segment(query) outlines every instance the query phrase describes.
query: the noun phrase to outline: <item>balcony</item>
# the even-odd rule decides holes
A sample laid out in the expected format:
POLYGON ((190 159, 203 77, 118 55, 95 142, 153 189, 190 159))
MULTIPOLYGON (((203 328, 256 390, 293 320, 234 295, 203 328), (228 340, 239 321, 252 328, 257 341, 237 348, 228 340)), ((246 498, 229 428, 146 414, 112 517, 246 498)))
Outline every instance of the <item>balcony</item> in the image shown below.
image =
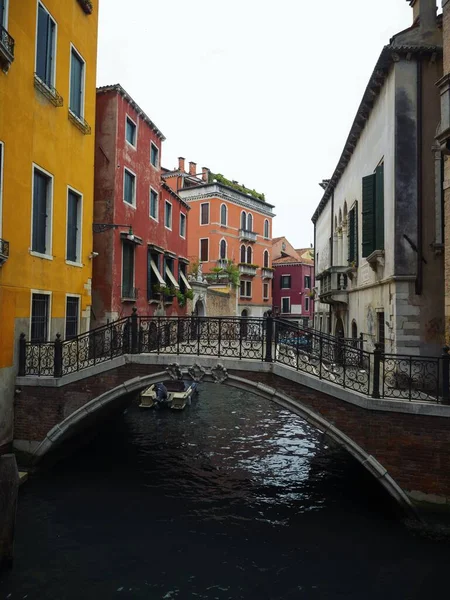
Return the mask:
POLYGON ((265 279, 273 279, 273 269, 269 268, 262 268, 262 278, 265 279))
POLYGON ((0 61, 2 68, 5 73, 8 72, 10 66, 14 59, 14 48, 15 44, 14 39, 10 36, 8 32, 4 27, 0 25, 0 61))
POLYGON ((55 88, 42 80, 35 72, 34 77, 34 85, 37 90, 44 96, 56 107, 63 107, 63 98, 55 88))
POLYGON ((348 304, 348 280, 347 271, 348 267, 344 266, 334 266, 324 271, 317 276, 317 278, 320 282, 320 287, 319 296, 320 302, 331 304, 348 304))
POLYGON ((0 238, 0 266, 4 264, 9 257, 9 242, 4 240, 0 238))
POLYGON ((243 229, 239 229, 239 239, 242 241, 256 242, 257 238, 257 234, 255 232, 243 229))
POLYGON ((216 261, 216 265, 218 268, 225 269, 228 265, 228 259, 219 259, 216 261))
POLYGON ((133 301, 133 302, 137 300, 138 294, 138 289, 127 285, 123 285, 122 287, 121 296, 123 302, 133 301))
POLYGON ((256 272, 258 267, 255 265, 243 263, 239 263, 239 271, 241 275, 252 276, 252 277, 256 275, 256 272))

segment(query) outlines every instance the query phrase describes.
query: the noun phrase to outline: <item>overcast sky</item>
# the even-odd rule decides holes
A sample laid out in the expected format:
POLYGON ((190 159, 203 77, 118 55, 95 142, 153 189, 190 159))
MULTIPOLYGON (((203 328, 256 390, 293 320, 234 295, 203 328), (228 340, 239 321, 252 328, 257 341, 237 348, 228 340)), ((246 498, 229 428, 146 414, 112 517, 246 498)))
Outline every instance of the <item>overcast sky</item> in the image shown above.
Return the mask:
POLYGON ((369 77, 383 47, 394 33, 411 26, 412 10, 405 0, 192 0, 102 0, 100 4, 98 85, 120 83, 168 138, 163 146, 162 165, 169 168, 176 167, 178 155, 196 162, 199 170, 203 166, 265 194, 268 202, 275 205, 274 236, 285 235, 295 247, 306 247, 313 241, 312 215, 322 195, 318 182, 332 176, 369 77))

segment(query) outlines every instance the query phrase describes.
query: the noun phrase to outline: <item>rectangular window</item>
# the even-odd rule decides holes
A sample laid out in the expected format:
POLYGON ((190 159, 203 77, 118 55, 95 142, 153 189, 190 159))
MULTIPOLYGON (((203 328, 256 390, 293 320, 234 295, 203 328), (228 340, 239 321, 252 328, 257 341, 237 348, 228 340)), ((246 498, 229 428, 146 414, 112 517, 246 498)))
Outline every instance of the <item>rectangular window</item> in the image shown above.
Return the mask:
POLYGON ((52 201, 52 178, 36 168, 34 168, 33 180, 32 233, 32 251, 48 256, 51 252, 51 223, 52 201))
POLYGON ((187 237, 186 236, 186 215, 182 213, 180 213, 180 236, 183 238, 187 237))
POLYGON ((155 298, 159 298, 159 288, 165 286, 165 282, 160 272, 160 260, 161 254, 150 249, 149 247, 147 257, 147 299, 150 300, 155 298))
POLYGON ((282 303, 281 312, 285 314, 289 314, 291 312, 290 307, 290 298, 288 297, 285 297, 281 298, 282 303))
POLYGON ((136 145, 136 125, 132 120, 131 118, 127 116, 126 119, 126 141, 131 145, 135 147, 136 145))
POLYGON ((151 187, 150 192, 150 215, 153 219, 158 220, 158 193, 154 190, 151 187))
POLYGON ((309 304, 310 300, 308 296, 305 296, 304 302, 304 306, 305 312, 309 312, 309 304))
POLYGON ((135 299, 134 280, 134 252, 135 246, 131 243, 124 242, 122 248, 122 298, 131 299, 135 299))
POLYGON ((304 276, 304 286, 306 289, 310 289, 311 287, 311 276, 304 276))
POLYGON ((266 300, 269 298, 269 284, 267 283, 263 283, 263 299, 266 300))
POLYGON ((166 201, 165 204, 165 227, 169 229, 172 229, 172 206, 170 202, 166 201))
POLYGON ((38 8, 37 40, 36 43, 36 74, 42 81, 50 87, 54 87, 55 75, 56 32, 56 24, 48 12, 40 2, 38 8))
POLYGON ((7 28, 7 4, 8 0, 0 0, 0 26, 3 26, 6 30, 7 28))
POLYGON ((246 281, 246 296, 249 298, 253 297, 252 296, 252 282, 250 281, 246 281))
POLYGON ((354 206, 349 213, 349 222, 348 245, 348 263, 357 266, 358 262, 358 203, 356 202, 354 206))
POLYGON ((362 256, 366 257, 376 250, 380 250, 384 249, 384 164, 378 166, 372 175, 367 176, 362 179, 362 196, 363 200, 362 211, 362 256))
POLYGON ((166 256, 164 260, 165 266, 165 282, 167 288, 172 288, 179 289, 179 284, 174 275, 174 259, 168 256, 166 256))
POLYGON ((157 146, 152 142, 151 141, 150 157, 150 161, 153 166, 157 168, 159 165, 159 150, 157 146))
POLYGON ((134 174, 129 171, 125 167, 124 172, 124 201, 130 205, 135 206, 136 202, 136 178, 134 174))
POLYGON ((81 119, 84 115, 84 100, 85 62, 75 49, 72 46, 71 55, 70 78, 70 111, 75 115, 81 119))
POLYGON ((80 306, 79 301, 79 297, 71 296, 67 296, 66 301, 66 312, 65 335, 65 339, 68 340, 73 338, 77 336, 79 332, 79 310, 80 306))
POLYGON ((281 289, 289 289, 291 286, 291 275, 281 275, 281 289))
POLYGON ((208 262, 209 258, 209 240, 207 239, 200 239, 200 262, 208 262))
POLYGON ((200 220, 201 225, 204 225, 209 224, 209 203, 202 203, 201 206, 201 222, 200 220))
POLYGON ((31 321, 30 342, 45 342, 49 340, 49 327, 50 305, 50 295, 41 293, 32 293, 31 321))
POLYGON ((66 260, 76 263, 81 263, 81 218, 82 200, 81 196, 69 188, 68 194, 67 213, 67 227, 66 250, 66 260))

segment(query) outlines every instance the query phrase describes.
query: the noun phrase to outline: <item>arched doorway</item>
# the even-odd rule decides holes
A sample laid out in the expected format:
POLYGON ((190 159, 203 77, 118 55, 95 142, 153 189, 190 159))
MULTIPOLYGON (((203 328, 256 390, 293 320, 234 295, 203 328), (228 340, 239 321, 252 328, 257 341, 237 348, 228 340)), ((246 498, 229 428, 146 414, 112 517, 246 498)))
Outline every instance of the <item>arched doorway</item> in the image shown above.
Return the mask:
POLYGON ((196 317, 205 317, 206 313, 205 306, 203 300, 199 299, 198 299, 195 305, 194 312, 196 317))
POLYGON ((336 321, 335 330, 335 336, 340 338, 344 338, 344 326, 343 321, 341 317, 338 317, 336 321))

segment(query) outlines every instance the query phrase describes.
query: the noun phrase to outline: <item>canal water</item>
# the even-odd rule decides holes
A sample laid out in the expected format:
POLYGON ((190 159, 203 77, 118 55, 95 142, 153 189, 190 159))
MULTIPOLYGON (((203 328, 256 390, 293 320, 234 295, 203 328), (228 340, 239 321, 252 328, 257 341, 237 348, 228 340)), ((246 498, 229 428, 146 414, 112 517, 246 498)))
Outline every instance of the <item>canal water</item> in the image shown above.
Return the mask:
POLYGON ((70 600, 124 598, 173 600, 192 599, 247 599, 268 600, 311 599, 398 600, 443 598, 449 596, 450 543, 425 538, 407 528, 388 497, 364 469, 302 420, 268 401, 222 386, 204 384, 191 406, 181 413, 162 410, 141 411, 134 405, 118 418, 105 423, 91 444, 29 481, 20 490, 14 570, 0 576, 0 598, 70 600))

